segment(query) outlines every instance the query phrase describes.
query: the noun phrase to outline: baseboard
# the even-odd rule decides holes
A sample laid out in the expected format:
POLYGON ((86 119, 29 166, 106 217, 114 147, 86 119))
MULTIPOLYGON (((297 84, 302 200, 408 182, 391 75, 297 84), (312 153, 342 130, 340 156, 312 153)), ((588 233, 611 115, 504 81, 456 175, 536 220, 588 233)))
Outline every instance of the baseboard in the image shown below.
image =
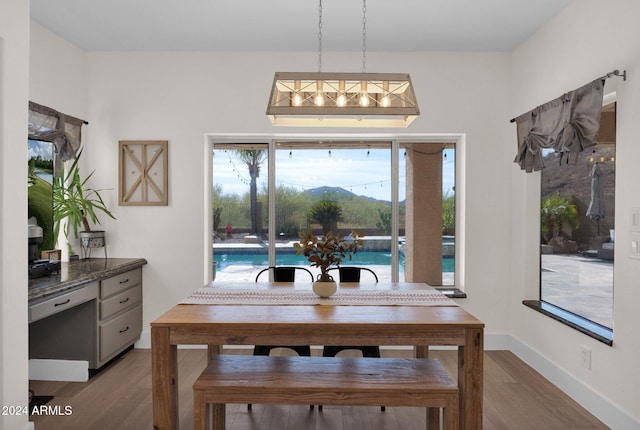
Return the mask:
POLYGON ((29 380, 36 380, 58 381, 79 382, 84 382, 88 381, 89 377, 88 361, 74 360, 31 359, 29 361, 29 380))
POLYGON ((613 429, 640 430, 640 422, 626 413, 606 398, 602 396, 563 369, 559 367, 541 354, 513 336, 509 336, 509 347, 504 349, 509 350, 548 380, 609 427, 613 429))

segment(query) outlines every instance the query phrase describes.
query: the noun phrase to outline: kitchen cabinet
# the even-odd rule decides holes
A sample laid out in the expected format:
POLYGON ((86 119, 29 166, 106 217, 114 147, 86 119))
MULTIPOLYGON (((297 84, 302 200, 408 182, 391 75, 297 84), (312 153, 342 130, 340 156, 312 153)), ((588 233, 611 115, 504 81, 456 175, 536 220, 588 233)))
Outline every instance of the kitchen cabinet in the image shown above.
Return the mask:
POLYGON ((29 358, 34 359, 87 360, 89 369, 98 369, 139 340, 142 329, 142 314, 143 292, 142 267, 147 261, 143 259, 93 259, 86 261, 63 263, 62 274, 52 279, 40 278, 29 283, 29 358))

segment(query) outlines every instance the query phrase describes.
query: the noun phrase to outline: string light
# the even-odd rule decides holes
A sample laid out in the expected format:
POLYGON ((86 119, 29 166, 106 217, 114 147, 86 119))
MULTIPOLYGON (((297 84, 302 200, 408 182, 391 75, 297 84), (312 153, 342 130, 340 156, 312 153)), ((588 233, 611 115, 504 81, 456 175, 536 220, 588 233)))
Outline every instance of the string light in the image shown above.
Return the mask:
POLYGON ((229 163, 231 164, 232 168, 232 169, 236 174, 238 178, 243 184, 248 185, 250 184, 250 180, 243 176, 240 172, 245 170, 239 170, 233 160, 234 159, 228 151, 229 150, 224 150, 224 151, 227 155, 229 159, 229 163))

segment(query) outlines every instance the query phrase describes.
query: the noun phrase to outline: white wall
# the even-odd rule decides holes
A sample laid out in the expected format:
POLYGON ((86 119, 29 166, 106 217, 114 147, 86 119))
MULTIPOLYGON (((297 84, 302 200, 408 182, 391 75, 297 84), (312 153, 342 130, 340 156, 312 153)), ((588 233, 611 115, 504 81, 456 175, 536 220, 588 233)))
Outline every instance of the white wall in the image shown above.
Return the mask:
MULTIPOLYGON (((314 68, 314 53, 94 53, 89 53, 89 117, 91 132, 91 164, 99 167, 94 180, 100 187, 117 188, 117 141, 132 139, 160 139, 169 141, 169 207, 118 207, 115 191, 110 198, 117 221, 108 220, 109 256, 145 257, 150 263, 145 267, 144 322, 149 322, 203 283, 204 163, 202 158, 204 133, 308 133, 308 129, 274 128, 264 116, 271 82, 275 71, 314 68)), ((417 93, 422 114, 405 133, 456 132, 467 133, 467 151, 470 161, 467 171, 467 208, 473 215, 467 219, 467 291, 471 298, 463 303, 487 323, 488 331, 503 332, 507 330, 505 312, 495 312, 496 307, 506 309, 504 289, 508 279, 503 267, 508 255, 505 237, 509 228, 501 214, 509 213, 510 201, 509 175, 513 153, 508 115, 509 54, 421 53, 390 54, 369 53, 368 61, 369 70, 410 72, 417 93)), ((325 56, 325 70, 350 71, 339 64, 357 63, 353 53, 332 53, 325 56)), ((332 129, 328 132, 358 133, 354 130, 332 129)), ((368 129, 362 133, 381 132, 368 129)))
MULTIPOLYGON (((27 174, 25 130, 27 120, 29 29, 29 16, 28 3, 21 0, 0 0, 0 97, 0 406, 17 406, 27 404, 27 389, 27 298, 27 190, 25 181, 27 174)), ((0 414, 0 429, 23 429, 27 424, 27 416, 0 414)))
MULTIPOLYGON (((513 267, 510 295, 509 323, 514 337, 567 373, 636 419, 635 428, 640 428, 640 373, 637 368, 640 351, 640 338, 637 331, 640 324, 638 279, 640 275, 640 260, 629 259, 630 235, 629 228, 630 208, 640 206, 639 181, 636 174, 640 158, 640 148, 637 142, 640 131, 640 68, 640 28, 636 19, 640 14, 640 3, 633 0, 619 0, 611 1, 584 0, 574 2, 542 30, 513 52, 512 73, 512 117, 584 84, 615 69, 627 69, 627 82, 617 82, 618 105, 616 177, 616 242, 614 318, 614 346, 609 347, 522 306, 521 300, 538 298, 537 270, 538 266, 539 204, 539 175, 522 173, 515 163, 511 169, 513 201, 512 219, 513 267), (590 371, 580 367, 580 345, 592 348, 592 367, 590 371)), ((612 428, 630 428, 628 423, 617 422, 612 428)), ((605 412, 593 410, 599 406, 592 406, 592 413, 605 412)), ((512 140, 515 149, 515 125, 512 140)))
MULTIPOLYGON (((30 49, 29 92, 29 100, 50 107, 68 115, 84 119, 87 113, 87 60, 86 52, 64 40, 51 32, 35 21, 31 21, 30 33, 31 39, 30 49)), ((83 127, 83 137, 87 137, 90 133, 90 127, 83 127)))

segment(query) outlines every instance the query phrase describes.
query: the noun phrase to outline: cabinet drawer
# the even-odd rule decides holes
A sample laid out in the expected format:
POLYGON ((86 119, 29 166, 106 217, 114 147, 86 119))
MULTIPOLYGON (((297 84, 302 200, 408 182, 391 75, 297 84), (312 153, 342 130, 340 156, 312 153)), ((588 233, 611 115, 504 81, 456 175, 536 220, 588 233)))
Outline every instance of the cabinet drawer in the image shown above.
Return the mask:
POLYGON ((120 311, 131 307, 141 302, 142 298, 142 285, 137 285, 137 286, 122 292, 101 302, 100 305, 100 319, 104 320, 120 311))
POLYGON ((117 275, 101 281, 101 288, 100 297, 103 299, 111 296, 119 292, 141 283, 142 279, 142 269, 135 269, 130 271, 117 275))
POLYGON ((142 326, 142 307, 139 305, 120 316, 100 326, 100 361, 104 360, 124 346, 131 343, 140 337, 142 326))
POLYGON ((84 302, 97 298, 97 294, 98 282, 94 282, 71 292, 57 296, 40 303, 31 305, 29 307, 29 322, 33 322, 54 314, 64 311, 84 302))

